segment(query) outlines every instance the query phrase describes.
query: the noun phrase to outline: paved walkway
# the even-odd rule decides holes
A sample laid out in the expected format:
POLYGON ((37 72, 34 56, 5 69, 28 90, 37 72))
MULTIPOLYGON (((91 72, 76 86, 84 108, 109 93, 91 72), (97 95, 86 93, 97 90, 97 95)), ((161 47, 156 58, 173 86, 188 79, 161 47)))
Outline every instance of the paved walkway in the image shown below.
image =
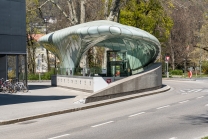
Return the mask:
POLYGON ((12 94, 0 92, 0 125, 10 124, 23 121, 44 117, 50 116, 58 114, 71 112, 86 109, 100 106, 114 103, 135 98, 140 97, 151 94, 154 94, 166 91, 171 88, 167 86, 161 89, 132 95, 117 98, 108 100, 90 103, 84 104, 78 102, 90 94, 85 92, 72 90, 58 87, 51 87, 49 82, 43 82, 39 83, 37 82, 35 83, 29 83, 29 92, 27 93, 20 92, 12 94))
POLYGON ((5 120, 13 119, 27 115, 32 115, 50 112, 52 111, 63 110, 72 107, 76 107, 74 106, 78 105, 73 103, 79 100, 79 99, 88 95, 88 93, 57 87, 52 87, 50 86, 50 82, 45 82, 41 83, 29 83, 29 92, 27 93, 20 92, 12 94, 8 93, 1 93, 0 91, 0 121, 5 120))

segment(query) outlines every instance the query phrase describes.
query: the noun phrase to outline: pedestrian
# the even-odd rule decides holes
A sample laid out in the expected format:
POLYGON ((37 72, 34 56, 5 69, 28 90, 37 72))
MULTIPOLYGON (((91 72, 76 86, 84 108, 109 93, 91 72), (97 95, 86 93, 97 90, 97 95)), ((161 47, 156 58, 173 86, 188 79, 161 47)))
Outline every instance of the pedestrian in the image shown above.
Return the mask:
POLYGON ((188 73, 189 78, 191 79, 192 77, 192 73, 191 69, 188 73))

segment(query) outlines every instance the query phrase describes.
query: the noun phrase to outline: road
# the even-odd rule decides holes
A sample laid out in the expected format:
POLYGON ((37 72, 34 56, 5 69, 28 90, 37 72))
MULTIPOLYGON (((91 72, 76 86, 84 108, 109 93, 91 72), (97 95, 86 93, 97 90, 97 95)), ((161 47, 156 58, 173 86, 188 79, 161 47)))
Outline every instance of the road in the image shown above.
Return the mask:
POLYGON ((0 139, 84 139, 157 139, 196 139, 208 135, 208 87, 207 85, 208 81, 178 81, 164 80, 163 83, 173 87, 170 91, 163 93, 144 97, 118 103, 72 113, 65 114, 44 118, 24 122, 11 125, 0 126, 0 139))

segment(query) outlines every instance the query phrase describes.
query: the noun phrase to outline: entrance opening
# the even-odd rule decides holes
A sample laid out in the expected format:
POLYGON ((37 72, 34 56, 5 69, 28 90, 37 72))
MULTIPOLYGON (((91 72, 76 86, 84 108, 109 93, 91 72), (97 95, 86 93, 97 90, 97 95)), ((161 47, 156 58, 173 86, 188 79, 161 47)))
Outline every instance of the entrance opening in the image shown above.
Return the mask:
POLYGON ((108 76, 114 77, 112 76, 119 77, 123 77, 128 76, 128 61, 126 57, 127 56, 127 52, 126 51, 116 50, 111 51, 113 50, 109 51, 107 51, 107 76, 110 77, 108 76))

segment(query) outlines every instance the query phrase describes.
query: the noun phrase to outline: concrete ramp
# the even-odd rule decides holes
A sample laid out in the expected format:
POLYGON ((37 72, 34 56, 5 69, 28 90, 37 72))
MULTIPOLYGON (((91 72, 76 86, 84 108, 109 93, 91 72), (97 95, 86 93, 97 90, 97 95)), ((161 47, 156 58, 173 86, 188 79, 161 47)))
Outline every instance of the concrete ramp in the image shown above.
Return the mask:
POLYGON ((139 93, 141 93, 147 91, 158 89, 162 87, 162 68, 160 63, 154 63, 145 70, 141 73, 127 77, 123 79, 119 80, 108 85, 108 87, 93 93, 89 96, 86 99, 85 103, 93 102, 97 101, 104 100, 117 97, 139 93))

